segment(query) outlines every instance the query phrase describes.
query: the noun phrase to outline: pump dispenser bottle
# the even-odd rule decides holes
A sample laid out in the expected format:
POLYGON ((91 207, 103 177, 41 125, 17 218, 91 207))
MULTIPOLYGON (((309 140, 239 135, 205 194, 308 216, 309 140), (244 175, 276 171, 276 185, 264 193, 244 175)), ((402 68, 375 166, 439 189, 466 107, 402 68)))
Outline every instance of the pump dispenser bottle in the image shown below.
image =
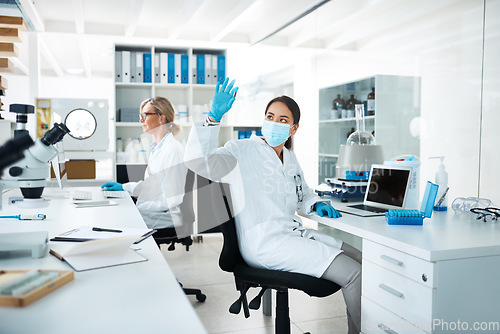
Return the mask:
POLYGON ((444 163, 443 163, 445 156, 438 156, 436 157, 432 157, 428 159, 440 159, 440 164, 437 171, 435 175, 435 182, 439 187, 434 208, 435 211, 447 211, 447 204, 448 182, 448 174, 445 169, 444 163))

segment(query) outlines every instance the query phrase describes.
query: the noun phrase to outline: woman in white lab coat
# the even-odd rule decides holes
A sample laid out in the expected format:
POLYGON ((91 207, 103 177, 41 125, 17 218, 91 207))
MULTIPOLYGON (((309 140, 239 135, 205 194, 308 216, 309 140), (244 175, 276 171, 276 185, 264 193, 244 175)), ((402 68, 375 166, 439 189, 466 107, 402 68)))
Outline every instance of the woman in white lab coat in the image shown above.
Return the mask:
POLYGON ((271 100, 266 109, 262 131, 263 137, 253 136, 249 139, 228 141, 222 148, 217 148, 217 141, 219 130, 218 124, 225 113, 230 109, 235 98, 237 87, 233 88, 234 81, 229 84, 227 78, 221 87, 217 85, 212 107, 208 118, 202 126, 194 126, 190 134, 186 147, 185 160, 187 167, 199 174, 212 180, 228 183, 230 187, 239 245, 242 256, 250 266, 301 273, 334 281, 342 287, 348 311, 349 333, 360 332, 361 257, 359 251, 333 238, 311 230, 305 230, 299 217, 294 214, 296 210, 308 213, 315 211, 321 216, 326 215, 331 218, 337 218, 341 215, 330 205, 330 201, 319 198, 307 185, 301 168, 291 148, 290 137, 296 133, 299 127, 300 111, 294 100, 285 95, 271 100))
POLYGON ((147 167, 145 172, 144 181, 136 182, 130 182, 123 184, 112 182, 106 183, 101 187, 110 190, 125 190, 138 199, 136 205, 146 224, 150 228, 159 230, 165 228, 176 227, 182 225, 182 214, 179 207, 183 199, 185 179, 187 170, 184 165, 183 160, 184 151, 181 144, 173 137, 180 132, 180 127, 174 123, 175 113, 173 106, 168 99, 161 97, 154 97, 142 102, 140 108, 140 120, 144 133, 152 135, 153 141, 147 167))

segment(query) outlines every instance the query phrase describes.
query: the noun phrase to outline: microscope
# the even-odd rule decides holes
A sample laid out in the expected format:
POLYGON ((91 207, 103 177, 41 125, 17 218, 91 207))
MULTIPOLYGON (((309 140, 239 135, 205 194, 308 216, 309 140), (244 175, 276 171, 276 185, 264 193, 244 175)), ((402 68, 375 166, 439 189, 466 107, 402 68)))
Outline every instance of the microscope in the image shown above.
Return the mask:
MULTIPOLYGON (((14 132, 14 139, 9 141, 0 148, 0 177, 4 167, 8 175, 6 179, 0 179, 0 190, 4 188, 20 188, 22 194, 27 205, 31 207, 37 207, 44 206, 41 196, 46 185, 46 180, 50 175, 50 167, 49 162, 57 155, 58 151, 53 145, 62 140, 65 134, 70 132, 68 128, 62 123, 54 123, 53 128, 46 132, 43 138, 39 138, 33 143, 26 128, 26 124, 28 119, 28 114, 34 114, 34 106, 30 105, 16 104, 12 104, 9 111, 17 114, 16 117, 17 128, 14 132)), ((1 208, 1 195, 0 193, 0 210, 1 208)))

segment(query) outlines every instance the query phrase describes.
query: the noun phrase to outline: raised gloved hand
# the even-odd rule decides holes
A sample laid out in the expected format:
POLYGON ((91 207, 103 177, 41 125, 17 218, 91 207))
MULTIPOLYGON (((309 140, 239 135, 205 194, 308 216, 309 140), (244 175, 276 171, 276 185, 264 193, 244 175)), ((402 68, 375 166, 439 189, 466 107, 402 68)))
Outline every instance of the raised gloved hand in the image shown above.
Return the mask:
POLYGON ((318 202, 315 206, 317 214, 322 218, 325 214, 326 215, 330 218, 338 218, 342 216, 339 212, 330 205, 322 202, 318 202))
POLYGON ((236 92, 238 91, 238 87, 233 87, 235 80, 228 84, 229 79, 225 78, 224 82, 221 84, 219 80, 216 85, 216 89, 213 100, 211 109, 208 115, 218 122, 221 120, 223 115, 231 108, 233 103, 235 100, 236 92))
POLYGON ((116 191, 122 191, 123 189, 123 188, 122 184, 115 182, 107 182, 101 186, 101 189, 105 190, 116 191))

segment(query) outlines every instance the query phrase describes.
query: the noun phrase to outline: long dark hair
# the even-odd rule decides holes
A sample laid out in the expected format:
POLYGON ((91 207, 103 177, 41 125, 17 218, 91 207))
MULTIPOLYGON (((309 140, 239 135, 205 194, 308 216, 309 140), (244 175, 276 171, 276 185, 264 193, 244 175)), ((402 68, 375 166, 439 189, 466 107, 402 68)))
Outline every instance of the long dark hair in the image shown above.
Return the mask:
MULTIPOLYGON (((293 125, 298 124, 300 119, 300 109, 297 103, 291 98, 285 95, 282 95, 271 100, 268 104, 265 110, 265 115, 272 104, 276 102, 280 102, 284 103, 291 112, 293 117, 293 125)), ((293 145, 293 141, 291 135, 287 140, 285 144, 286 149, 291 149, 293 145)))

